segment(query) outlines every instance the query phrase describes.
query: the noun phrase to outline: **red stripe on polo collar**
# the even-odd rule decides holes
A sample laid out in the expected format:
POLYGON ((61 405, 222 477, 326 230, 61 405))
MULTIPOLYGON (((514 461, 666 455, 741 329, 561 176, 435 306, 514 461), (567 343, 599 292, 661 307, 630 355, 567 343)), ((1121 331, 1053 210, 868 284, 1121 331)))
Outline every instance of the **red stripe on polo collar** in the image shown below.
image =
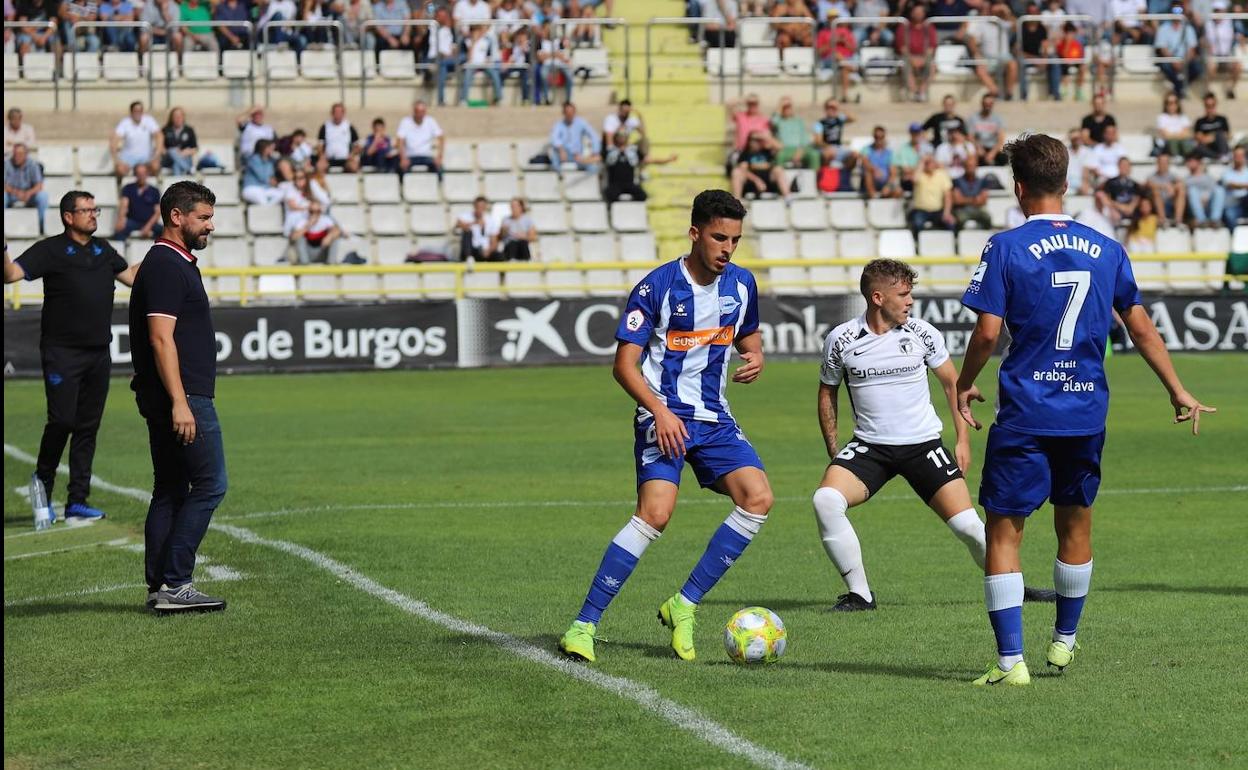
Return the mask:
POLYGON ((197 263, 197 258, 190 252, 183 247, 167 239, 159 238, 154 242, 158 245, 163 245, 173 249, 186 260, 193 264, 197 263))

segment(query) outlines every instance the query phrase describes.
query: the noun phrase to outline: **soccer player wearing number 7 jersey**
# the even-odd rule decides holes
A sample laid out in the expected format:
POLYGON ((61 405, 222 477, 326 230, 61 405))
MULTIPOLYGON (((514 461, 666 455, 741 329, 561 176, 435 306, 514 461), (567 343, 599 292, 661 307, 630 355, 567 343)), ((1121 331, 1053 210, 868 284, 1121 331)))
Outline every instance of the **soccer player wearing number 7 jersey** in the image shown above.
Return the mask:
POLYGON ((676 504, 682 470, 687 460, 701 485, 731 497, 733 508, 714 534, 682 589, 659 606, 659 620, 672 631, 671 646, 679 659, 694 660, 694 622, 697 605, 745 550, 766 519, 774 498, 761 460, 731 414, 725 397, 731 348, 738 350, 745 362, 730 375, 733 382, 748 384, 758 379, 764 365, 754 276, 730 260, 740 240, 746 210, 726 191, 708 190, 695 197, 691 212, 690 253, 654 269, 632 291, 616 334, 615 378, 637 404, 634 421, 637 503, 634 515, 609 544, 577 618, 559 642, 559 649, 569 657, 594 662, 594 634, 603 612, 635 568, 644 550, 664 531, 676 504))
POLYGON ((1027 222, 990 240, 961 302, 979 315, 957 385, 958 408, 964 420, 979 430, 969 402, 984 400, 974 383, 996 346, 1004 323, 1012 343, 1000 367, 997 416, 988 436, 979 500, 987 514, 985 601, 997 645, 998 660, 975 685, 1027 685, 1031 679, 1023 658, 1022 621, 1023 582, 1019 554, 1026 518, 1048 499, 1053 503, 1058 547, 1053 573, 1057 591, 1056 620, 1046 662, 1061 671, 1074 659, 1076 629, 1089 589, 1092 568, 1091 531, 1092 505, 1101 481, 1100 462, 1109 396, 1103 362, 1114 309, 1119 314, 1132 341, 1169 393, 1176 422, 1190 421, 1196 435, 1200 412, 1213 412, 1184 389, 1164 345, 1144 308, 1123 246, 1062 214, 1068 154, 1060 141, 1041 134, 1025 134, 1005 146, 1015 181, 1015 193, 1027 222))

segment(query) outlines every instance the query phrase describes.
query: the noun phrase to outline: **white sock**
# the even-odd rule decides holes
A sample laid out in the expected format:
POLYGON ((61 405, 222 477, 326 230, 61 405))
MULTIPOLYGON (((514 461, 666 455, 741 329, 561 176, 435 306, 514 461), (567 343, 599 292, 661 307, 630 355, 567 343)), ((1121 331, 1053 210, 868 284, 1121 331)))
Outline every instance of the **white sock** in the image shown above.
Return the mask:
POLYGON ((633 516, 613 539, 613 543, 636 557, 640 558, 650 543, 658 539, 661 533, 637 516, 633 516))
MULTIPOLYGON (((984 577, 985 606, 990 613, 1023 605, 1024 581, 1021 573, 1003 573, 1005 574, 988 575, 984 577)), ((1024 657, 1020 654, 998 655, 998 666, 1003 671, 1008 671, 1024 657)))
POLYGON ((986 551, 985 530, 984 525, 975 510, 971 508, 963 511, 950 518, 946 523, 955 536, 964 543, 981 571, 985 568, 986 551))
POLYGON ((861 547, 855 531, 847 517, 848 502, 841 492, 831 487, 821 487, 814 493, 813 503, 824 548, 844 580, 850 592, 857 594, 867 601, 872 601, 872 596, 862 562, 861 547))
MULTIPOLYGON (((1061 598, 1076 599, 1085 597, 1089 594, 1093 564, 1092 560, 1080 565, 1071 565, 1055 558, 1054 569, 1054 583, 1056 592, 1061 598)), ((1066 634, 1059 632, 1055 624, 1053 632, 1053 641, 1064 643, 1069 650, 1074 650, 1076 633, 1066 634)))

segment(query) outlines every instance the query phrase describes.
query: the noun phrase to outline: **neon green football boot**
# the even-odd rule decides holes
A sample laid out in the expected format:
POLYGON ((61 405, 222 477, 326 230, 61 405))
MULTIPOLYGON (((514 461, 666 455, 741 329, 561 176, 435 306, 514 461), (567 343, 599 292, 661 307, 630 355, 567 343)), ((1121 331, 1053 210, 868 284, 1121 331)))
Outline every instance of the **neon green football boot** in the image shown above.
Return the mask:
POLYGON ((1074 660, 1076 652, 1081 648, 1077 640, 1073 649, 1067 647, 1065 643, 1058 641, 1053 641, 1049 646, 1047 652, 1047 665, 1058 669, 1059 673, 1074 660))
POLYGON ((689 662, 696 658, 694 645, 695 615, 698 605, 690 604, 678 593, 661 604, 658 611, 658 618, 664 626, 672 629, 672 648, 678 657, 689 662))
POLYGON ((1019 661, 1008 671, 1002 671, 996 663, 981 677, 972 682, 977 686, 993 686, 1002 684, 1016 686, 1026 686, 1030 684, 1031 680, 1027 666, 1025 662, 1019 661))
POLYGON ((580 621, 574 621, 558 643, 558 647, 567 657, 593 663, 596 659, 594 649, 594 635, 596 631, 596 624, 580 621))

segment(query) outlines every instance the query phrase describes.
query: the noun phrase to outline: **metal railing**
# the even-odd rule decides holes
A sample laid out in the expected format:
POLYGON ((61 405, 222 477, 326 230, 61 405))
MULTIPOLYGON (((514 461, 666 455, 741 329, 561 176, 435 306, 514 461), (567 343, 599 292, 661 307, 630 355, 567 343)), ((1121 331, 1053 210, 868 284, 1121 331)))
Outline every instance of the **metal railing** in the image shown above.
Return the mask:
MULTIPOLYGON (((540 25, 531 20, 502 20, 492 19, 487 21, 481 20, 475 20, 468 23, 467 27, 487 27, 490 31, 490 35, 496 40, 495 30, 502 28, 512 28, 518 26, 528 28, 531 45, 530 58, 533 60, 521 65, 507 63, 507 69, 525 69, 525 85, 535 85, 538 71, 536 58, 538 53, 537 46, 532 44, 536 37, 534 32, 540 25)), ((469 65, 465 56, 459 63, 459 77, 462 85, 463 77, 469 77, 470 68, 474 73, 492 68, 499 68, 501 77, 503 66, 500 56, 496 61, 485 65, 469 65)), ((461 39, 457 38, 457 44, 466 44, 470 42, 470 38, 465 37, 461 39)))
MULTIPOLYGON (((908 24, 908 19, 899 16, 879 17, 848 17, 842 18, 838 16, 832 21, 832 39, 834 45, 836 38, 836 30, 838 26, 874 26, 901 25, 908 24)), ((888 62, 898 69, 904 70, 909 67, 909 56, 896 55, 896 48, 892 46, 895 58, 879 60, 888 62)), ((834 59, 834 83, 840 81, 840 69, 846 65, 839 60, 834 59)), ((862 45, 858 46, 859 65, 865 73, 867 64, 861 60, 862 45)), ((848 93, 841 93, 839 97, 843 101, 848 98, 848 93)))
MULTIPOLYGON (((337 34, 333 44, 335 67, 339 92, 339 101, 345 102, 345 85, 342 66, 342 43, 345 37, 342 22, 331 20, 301 21, 297 20, 271 20, 260 28, 261 47, 260 51, 262 66, 264 73, 264 104, 269 105, 272 79, 270 76, 269 57, 274 47, 270 42, 271 31, 275 29, 331 29, 337 34)), ((299 55, 307 50, 302 48, 299 55)))
MULTIPOLYGON (((60 69, 60 57, 56 55, 59 43, 56 38, 57 25, 55 21, 46 20, 44 21, 3 21, 3 27, 7 30, 13 30, 15 36, 20 30, 40 28, 48 30, 51 34, 49 40, 53 56, 52 79, 54 98, 54 109, 59 110, 59 91, 61 74, 60 69)), ((20 67, 23 78, 25 77, 25 63, 23 60, 20 67)), ((31 53, 48 53, 40 50, 36 50, 31 53)))
MULTIPOLYGON (((1066 14, 1059 16, 1046 16, 1039 14, 1024 14, 1018 18, 1016 23, 1017 55, 1019 70, 1018 76, 1020 85, 1027 76, 1027 66, 1066 66, 1077 64, 1088 67, 1091 71, 1090 87, 1091 93, 1096 93, 1096 68, 1090 66, 1093 58, 1093 44, 1083 45, 1083 58, 1077 60, 1054 56, 1037 56, 1025 54, 1022 49, 1022 36, 1025 23, 1035 20, 1047 28, 1048 24, 1059 23, 1063 25, 1069 22, 1095 33, 1098 29, 1093 16, 1084 14, 1066 14)), ((1052 45, 1055 41, 1045 38, 1052 45)), ((1084 35, 1091 41, 1092 35, 1084 35)))
MULTIPOLYGON (((578 26, 591 26, 621 29, 624 43, 623 52, 624 64, 624 99, 631 99, 631 25, 625 20, 621 18, 595 18, 584 19, 562 19, 555 21, 553 25, 556 30, 563 28, 574 28, 578 26)), ((565 31, 562 38, 567 39, 568 35, 565 31)), ((599 43, 606 44, 601 39, 599 43)))
MULTIPOLYGON (((1233 32, 1230 53, 1226 55, 1204 55, 1205 64, 1213 64, 1230 63, 1242 61, 1242 55, 1235 50, 1248 46, 1238 35, 1233 32)), ((1209 15, 1211 21, 1229 21, 1233 23, 1237 21, 1243 21, 1248 22, 1248 12, 1242 12, 1220 13, 1216 12, 1209 15)), ((1202 45, 1202 52, 1208 45, 1208 35, 1206 34, 1203 39, 1199 41, 1202 45)), ((1207 69, 1206 76, 1212 75, 1207 69)))
MULTIPOLYGON (((359 47, 360 65, 360 103, 363 108, 367 102, 367 87, 370 77, 368 62, 370 57, 376 58, 379 50, 367 47, 366 42, 371 29, 396 27, 429 28, 429 35, 436 35, 440 25, 434 20, 384 20, 370 19, 360 24, 360 43, 359 47)), ((434 45, 435 57, 432 61, 419 62, 413 50, 413 72, 432 71, 436 77, 442 61, 441 53, 434 45)))
MULTIPOLYGON (((507 286, 506 275, 542 273, 548 271, 576 271, 586 275, 586 281, 577 287, 586 292, 617 289, 622 297, 632 287, 630 283, 594 284, 588 275, 597 271, 652 270, 657 261, 621 261, 600 263, 572 262, 533 262, 475 263, 453 262, 389 265, 323 265, 221 268, 208 266, 202 269, 203 276, 213 278, 239 278, 239 287, 235 290, 209 292, 214 299, 232 301, 244 306, 255 300, 282 297, 375 294, 380 297, 450 293, 458 300, 471 295, 495 294, 502 297, 509 291, 567 291, 567 284, 530 283, 507 286), (351 288, 263 290, 249 285, 249 280, 265 276, 381 276, 396 275, 454 275, 453 286, 425 286, 401 289, 380 288, 370 291, 351 288), (469 274, 499 273, 499 285, 495 287, 467 287, 465 279, 469 274)), ((1185 252, 1181 253, 1140 253, 1132 256, 1132 263, 1158 263, 1178 266, 1204 262, 1204 269, 1147 277, 1143 280, 1165 282, 1170 288, 1187 289, 1173 284, 1201 282, 1212 291, 1225 281, 1248 282, 1248 275, 1226 273, 1226 254, 1214 252, 1185 252)), ((857 279, 837 281, 808 279, 772 280, 768 272, 770 268, 861 267, 876 258, 872 256, 848 258, 741 259, 741 266, 760 272, 760 288, 766 291, 778 286, 813 289, 819 287, 842 286, 849 292, 856 291, 857 279)), ((919 283, 924 286, 964 286, 973 267, 979 263, 979 257, 941 256, 919 256, 912 261, 918 267, 950 266, 967 268, 967 278, 922 278, 919 283)), ((39 293, 21 291, 22 281, 10 285, 7 298, 14 310, 44 296, 39 293)))
MULTIPOLYGON (((817 55, 814 51, 814 46, 817 30, 817 21, 812 17, 788 16, 786 17, 768 17, 762 20, 755 16, 737 20, 738 34, 737 41, 738 61, 738 98, 744 93, 745 62, 744 57, 747 47, 743 45, 739 31, 743 25, 766 23, 770 28, 777 24, 801 24, 810 28, 812 54, 811 70, 810 74, 811 86, 812 104, 818 102, 817 55)), ((783 55, 781 54, 780 68, 783 73, 783 55)))
MULTIPOLYGON (((140 34, 144 31, 151 32, 152 24, 144 21, 120 22, 90 21, 92 22, 79 22, 72 25, 69 30, 71 81, 71 107, 77 109, 79 61, 78 36, 83 30, 102 29, 136 29, 140 34)), ((104 70, 100 52, 82 52, 83 54, 95 57, 95 65, 86 65, 83 69, 100 72, 102 74, 104 70)), ((148 104, 152 104, 154 99, 154 85, 149 56, 147 71, 148 104)), ((138 59, 142 69, 142 58, 139 54, 138 59)))
MULTIPOLYGON (((712 23, 720 23, 721 19, 717 17, 654 17, 645 23, 645 47, 644 51, 645 71, 645 100, 646 104, 651 104, 651 90, 654 72, 652 36, 653 30, 656 26, 668 26, 683 27, 696 26, 698 39, 704 40, 704 25, 712 23)), ((720 84, 720 100, 724 102, 725 94, 725 81, 722 62, 723 57, 721 52, 719 80, 720 84)), ((699 69, 703 66, 700 59, 697 65, 699 69)))
MULTIPOLYGON (((234 29, 243 28, 247 37, 247 48, 231 50, 245 50, 248 54, 248 85, 250 92, 249 104, 255 104, 255 66, 256 44, 255 25, 249 21, 227 21, 209 20, 211 21, 179 22, 170 23, 167 27, 171 34, 179 29, 193 27, 227 28, 234 29)), ((172 46, 167 44, 165 48, 166 98, 167 104, 172 105, 172 82, 174 78, 174 69, 171 65, 173 56, 181 56, 181 51, 174 51, 172 46)), ((224 75, 222 60, 225 48, 217 52, 218 75, 224 75)), ((149 56, 156 55, 153 51, 149 56)))

